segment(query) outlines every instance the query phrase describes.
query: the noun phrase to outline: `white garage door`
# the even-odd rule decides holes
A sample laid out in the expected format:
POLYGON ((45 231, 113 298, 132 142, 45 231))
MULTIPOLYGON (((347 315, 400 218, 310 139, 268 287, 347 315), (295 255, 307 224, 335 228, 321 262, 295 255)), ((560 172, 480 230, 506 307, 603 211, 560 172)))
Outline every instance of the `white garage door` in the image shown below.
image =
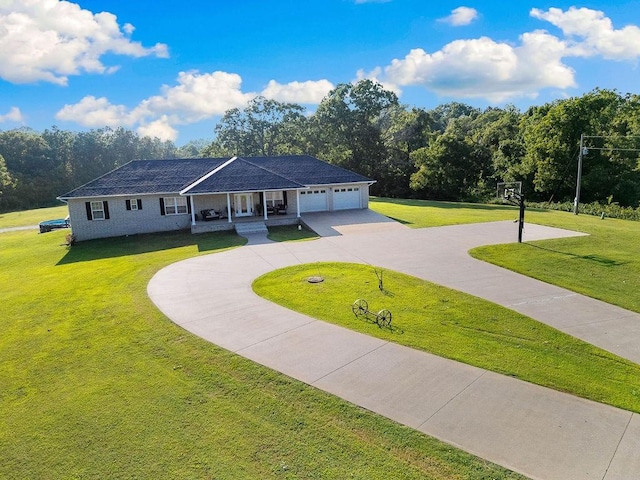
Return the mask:
POLYGON ((326 189, 312 189, 310 190, 306 190, 300 191, 300 212, 308 212, 327 211, 327 194, 326 189))
POLYGON ((354 209, 361 208, 360 187, 342 187, 340 188, 335 188, 333 192, 333 198, 334 210, 354 209))

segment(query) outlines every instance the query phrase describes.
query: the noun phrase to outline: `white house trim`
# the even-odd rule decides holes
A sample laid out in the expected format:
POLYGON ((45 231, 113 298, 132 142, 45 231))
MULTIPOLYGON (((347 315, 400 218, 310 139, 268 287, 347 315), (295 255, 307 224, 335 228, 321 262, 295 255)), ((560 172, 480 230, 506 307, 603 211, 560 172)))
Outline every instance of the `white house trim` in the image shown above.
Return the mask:
POLYGON ((188 191, 207 179, 231 163, 237 159, 238 157, 235 156, 230 159, 218 167, 214 169, 196 181, 179 192, 180 195, 185 195, 188 191))

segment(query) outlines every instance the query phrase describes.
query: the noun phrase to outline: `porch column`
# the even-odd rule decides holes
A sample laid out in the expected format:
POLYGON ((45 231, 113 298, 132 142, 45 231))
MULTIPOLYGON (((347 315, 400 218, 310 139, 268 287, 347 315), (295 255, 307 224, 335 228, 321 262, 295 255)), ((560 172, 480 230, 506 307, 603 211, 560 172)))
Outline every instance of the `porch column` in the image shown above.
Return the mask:
POLYGON ((227 193, 227 209, 228 219, 228 223, 232 223, 231 206, 230 195, 231 194, 227 193))
POLYGON ((268 219, 267 212, 267 206, 266 191, 264 191, 262 192, 263 198, 263 206, 262 204, 263 210, 264 219, 265 221, 268 219))
POLYGON ((296 196, 297 218, 300 218, 300 192, 297 188, 296 190, 296 196))
POLYGON ((194 202, 194 197, 192 194, 189 198, 190 203, 191 207, 191 225, 194 226, 196 225, 195 211, 194 202))

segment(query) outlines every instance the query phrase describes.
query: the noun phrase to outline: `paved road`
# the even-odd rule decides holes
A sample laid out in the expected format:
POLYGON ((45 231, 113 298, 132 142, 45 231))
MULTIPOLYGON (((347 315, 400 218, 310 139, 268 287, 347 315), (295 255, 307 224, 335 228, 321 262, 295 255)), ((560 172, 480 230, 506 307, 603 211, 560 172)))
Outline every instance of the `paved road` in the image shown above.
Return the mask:
MULTIPOLYGON (((514 241, 516 225, 505 222, 412 230, 371 213, 344 212, 336 217, 321 214, 305 217, 312 227, 326 236, 316 241, 287 243, 261 243, 177 263, 158 272, 147 288, 152 301, 172 320, 197 335, 255 361, 528 476, 543 479, 637 479, 640 466, 640 415, 606 406, 397 345, 306 317, 268 302, 253 294, 251 283, 258 275, 289 265, 320 261, 340 261, 368 263, 407 273, 498 302, 636 361, 640 360, 639 334, 640 316, 470 258, 466 253, 473 246, 514 241)), ((526 225, 525 240, 571 236, 577 233, 534 225, 526 225)))

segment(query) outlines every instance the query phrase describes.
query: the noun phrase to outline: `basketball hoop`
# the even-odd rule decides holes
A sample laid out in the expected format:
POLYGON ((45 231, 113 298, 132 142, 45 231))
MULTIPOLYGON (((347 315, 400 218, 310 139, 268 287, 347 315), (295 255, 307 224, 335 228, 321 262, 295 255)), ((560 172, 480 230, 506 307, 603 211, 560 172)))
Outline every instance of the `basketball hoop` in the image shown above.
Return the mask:
POLYGON ((518 233, 518 242, 521 243, 524 226, 525 200, 522 191, 522 181, 517 182, 501 182, 497 184, 497 190, 496 197, 502 199, 503 203, 508 203, 519 206, 518 233))

